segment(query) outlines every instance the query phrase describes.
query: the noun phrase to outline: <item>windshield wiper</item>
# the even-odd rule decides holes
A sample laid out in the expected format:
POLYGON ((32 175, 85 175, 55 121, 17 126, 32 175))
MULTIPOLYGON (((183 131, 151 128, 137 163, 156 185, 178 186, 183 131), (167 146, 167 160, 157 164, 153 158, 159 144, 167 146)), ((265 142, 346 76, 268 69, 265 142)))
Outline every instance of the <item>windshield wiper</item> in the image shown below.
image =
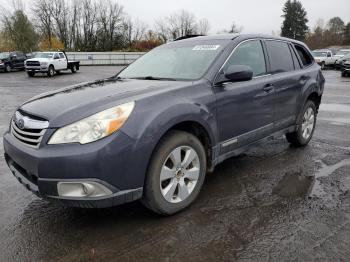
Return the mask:
POLYGON ((132 77, 129 79, 133 79, 148 80, 158 80, 163 81, 161 80, 168 81, 178 81, 174 78, 170 78, 156 77, 150 76, 147 76, 143 77, 132 77))

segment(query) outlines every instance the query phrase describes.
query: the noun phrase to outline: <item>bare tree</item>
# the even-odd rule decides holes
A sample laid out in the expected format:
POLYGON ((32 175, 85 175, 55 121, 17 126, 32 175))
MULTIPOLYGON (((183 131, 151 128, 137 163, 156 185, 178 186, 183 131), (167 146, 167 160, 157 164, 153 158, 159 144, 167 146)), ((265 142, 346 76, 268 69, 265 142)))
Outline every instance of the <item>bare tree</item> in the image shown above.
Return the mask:
POLYGON ((154 31, 156 32, 160 39, 162 39, 163 42, 167 42, 169 38, 169 32, 168 27, 164 18, 160 18, 156 20, 155 23, 154 27, 155 29, 154 31))
POLYGON ((51 3, 51 10, 52 18, 54 23, 54 27, 55 33, 59 39, 63 44, 65 48, 67 48, 69 44, 69 39, 70 35, 69 28, 69 23, 70 15, 69 8, 66 3, 65 0, 56 0, 51 3))
POLYGON ((35 0, 34 3, 33 11, 35 14, 36 23, 39 30, 43 37, 47 39, 49 43, 49 47, 53 46, 52 45, 52 38, 54 35, 54 26, 53 22, 51 6, 52 2, 49 0, 35 0))
POLYGON ((138 19, 132 20, 132 18, 130 17, 128 17, 125 22, 125 36, 127 40, 129 46, 131 46, 135 41, 139 41, 143 39, 145 36, 148 26, 147 24, 138 19))
POLYGON ((98 16, 99 34, 101 38, 101 44, 103 49, 107 49, 112 50, 114 45, 115 38, 118 32, 122 30, 123 26, 123 22, 124 16, 123 7, 116 2, 109 0, 105 0, 100 2, 98 6, 98 16))
POLYGON ((208 20, 209 19, 204 18, 200 20, 199 19, 198 26, 198 33, 201 35, 207 35, 210 29, 210 24, 208 20))
POLYGON ((240 27, 234 22, 232 22, 231 27, 230 25, 229 29, 225 29, 217 33, 220 33, 218 34, 223 33, 238 33, 242 32, 243 28, 241 25, 240 27))

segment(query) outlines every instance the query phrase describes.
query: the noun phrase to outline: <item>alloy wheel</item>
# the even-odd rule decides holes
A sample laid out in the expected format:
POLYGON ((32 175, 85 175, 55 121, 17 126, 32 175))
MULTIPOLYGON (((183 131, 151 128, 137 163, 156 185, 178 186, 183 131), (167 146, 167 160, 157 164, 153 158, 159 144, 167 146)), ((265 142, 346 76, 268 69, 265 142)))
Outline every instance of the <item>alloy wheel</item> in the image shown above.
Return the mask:
POLYGON ((315 122, 315 114, 314 110, 310 107, 305 111, 303 118, 302 125, 302 135, 305 140, 309 139, 312 134, 314 128, 315 122))
POLYGON ((196 151, 192 147, 186 146, 181 146, 176 148, 169 154, 164 163, 161 170, 160 179, 160 186, 161 192, 165 200, 171 203, 178 203, 183 201, 189 197, 193 191, 198 181, 200 174, 200 163, 198 155, 196 151))

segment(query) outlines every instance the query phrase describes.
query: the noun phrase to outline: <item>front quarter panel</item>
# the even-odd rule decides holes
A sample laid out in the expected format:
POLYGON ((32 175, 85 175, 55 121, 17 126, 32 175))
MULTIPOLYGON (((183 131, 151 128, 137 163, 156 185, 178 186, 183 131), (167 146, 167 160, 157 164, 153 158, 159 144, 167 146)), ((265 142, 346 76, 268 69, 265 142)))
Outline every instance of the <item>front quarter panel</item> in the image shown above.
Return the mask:
POLYGON ((193 121, 203 126, 207 132, 211 140, 213 147, 217 142, 217 127, 215 113, 215 98, 211 86, 208 81, 203 80, 196 84, 174 90, 145 98, 137 101, 134 111, 122 129, 122 131, 132 138, 135 142, 134 147, 134 155, 135 159, 139 159, 138 163, 140 170, 146 170, 151 156, 160 139, 170 129, 177 124, 188 121, 193 121))

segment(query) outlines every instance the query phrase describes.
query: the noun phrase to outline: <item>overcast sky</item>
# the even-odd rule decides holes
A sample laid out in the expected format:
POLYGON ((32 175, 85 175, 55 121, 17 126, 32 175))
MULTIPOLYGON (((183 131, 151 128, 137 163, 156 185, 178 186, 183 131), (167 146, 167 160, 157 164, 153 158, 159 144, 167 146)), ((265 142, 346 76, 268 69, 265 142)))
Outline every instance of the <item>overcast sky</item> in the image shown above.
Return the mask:
MULTIPOLYGON (((117 2, 124 6, 125 10, 128 14, 145 22, 152 27, 156 18, 163 17, 180 10, 184 9, 193 13, 197 19, 206 18, 209 20, 211 27, 210 33, 214 34, 226 28, 228 29, 233 20, 239 26, 243 26, 243 33, 262 33, 271 34, 272 32, 279 33, 282 21, 282 8, 286 0, 185 0, 117 0, 117 2)), ((309 25, 311 29, 315 26, 317 20, 321 18, 326 21, 335 16, 341 17, 345 23, 350 22, 350 0, 300 0, 308 13, 309 25)), ((0 0, 0 6, 9 6, 10 0, 0 0)), ((26 9, 30 9, 30 5, 31 0, 22 0, 25 4, 26 9)))
MULTIPOLYGON (((201 0, 119 0, 118 2, 122 4, 127 12, 134 17, 137 17, 152 26, 155 18, 168 15, 177 10, 184 9, 194 13, 197 19, 206 18, 209 20, 211 27, 210 33, 215 33, 229 27, 233 20, 238 25, 243 27, 243 33, 265 33, 270 34, 274 31, 279 33, 282 21, 282 7, 286 0, 201 0)), ((350 0, 300 0, 308 13, 309 25, 312 29, 320 17, 327 21, 330 17, 339 16, 346 22, 350 22, 350 0)))

